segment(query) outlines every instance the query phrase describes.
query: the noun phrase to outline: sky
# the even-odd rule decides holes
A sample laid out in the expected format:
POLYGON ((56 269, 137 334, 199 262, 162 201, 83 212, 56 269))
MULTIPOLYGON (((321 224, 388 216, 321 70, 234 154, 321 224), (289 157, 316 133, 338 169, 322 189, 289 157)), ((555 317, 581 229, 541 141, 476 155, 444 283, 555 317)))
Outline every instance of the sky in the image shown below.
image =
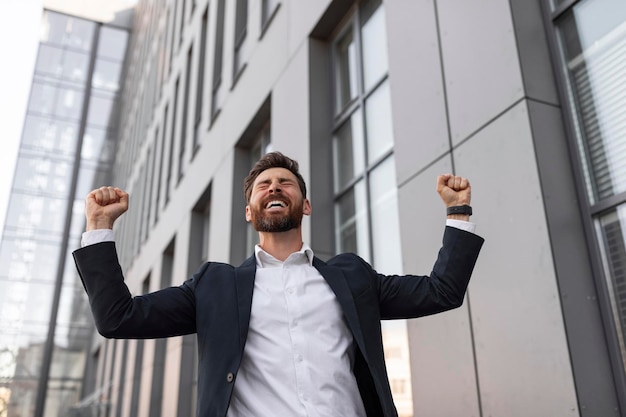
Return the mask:
POLYGON ((9 197, 26 109, 37 51, 39 38, 39 30, 42 12, 42 0, 5 0, 0 3, 0 54, 2 58, 0 66, 0 215, 0 233, 4 228, 4 224, 9 197))

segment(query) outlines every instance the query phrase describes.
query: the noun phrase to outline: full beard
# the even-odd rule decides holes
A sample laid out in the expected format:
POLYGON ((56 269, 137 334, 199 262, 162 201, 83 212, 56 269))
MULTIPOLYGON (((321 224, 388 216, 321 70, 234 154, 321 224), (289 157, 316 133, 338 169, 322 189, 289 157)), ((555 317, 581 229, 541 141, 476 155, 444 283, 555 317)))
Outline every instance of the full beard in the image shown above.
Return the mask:
POLYGON ((267 232, 271 233, 284 232, 300 227, 303 215, 302 207, 298 208, 290 209, 288 214, 284 215, 272 214, 265 214, 260 210, 252 210, 251 222, 256 231, 261 232, 267 232))

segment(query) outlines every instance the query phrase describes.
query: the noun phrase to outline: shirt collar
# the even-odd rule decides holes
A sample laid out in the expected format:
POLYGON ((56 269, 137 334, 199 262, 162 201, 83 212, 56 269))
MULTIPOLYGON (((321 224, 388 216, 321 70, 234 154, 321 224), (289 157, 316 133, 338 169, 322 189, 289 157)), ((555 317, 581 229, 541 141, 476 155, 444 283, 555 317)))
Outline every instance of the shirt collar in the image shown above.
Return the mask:
POLYGON ((299 251, 293 253, 283 262, 277 259, 273 256, 265 251, 257 244, 255 247, 256 268, 279 267, 285 263, 288 262, 296 264, 299 263, 307 263, 311 267, 313 263, 314 254, 311 248, 306 244, 304 243, 299 251))

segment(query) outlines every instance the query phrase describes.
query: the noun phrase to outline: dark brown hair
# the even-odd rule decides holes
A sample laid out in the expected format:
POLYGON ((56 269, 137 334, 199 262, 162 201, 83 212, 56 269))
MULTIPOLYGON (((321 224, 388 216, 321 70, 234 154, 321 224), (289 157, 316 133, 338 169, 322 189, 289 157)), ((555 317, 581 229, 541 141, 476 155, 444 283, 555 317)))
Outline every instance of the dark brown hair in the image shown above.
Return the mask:
POLYGON ((244 196, 247 203, 249 203, 254 182, 259 175, 264 171, 271 168, 284 168, 290 171, 296 176, 303 198, 306 198, 306 185, 302 176, 299 172, 299 167, 298 162, 286 156, 279 152, 270 152, 262 157, 253 167, 246 178, 244 180, 244 196))

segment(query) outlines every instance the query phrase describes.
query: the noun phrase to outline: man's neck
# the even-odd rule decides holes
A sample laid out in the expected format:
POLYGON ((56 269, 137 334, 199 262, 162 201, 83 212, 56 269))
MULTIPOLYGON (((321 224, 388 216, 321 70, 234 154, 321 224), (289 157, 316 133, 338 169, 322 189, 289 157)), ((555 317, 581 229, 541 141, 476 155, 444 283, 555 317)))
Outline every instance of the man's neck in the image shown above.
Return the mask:
POLYGON ((276 233, 263 232, 259 232, 260 240, 260 247, 266 252, 281 261, 285 261, 291 254, 300 250, 303 244, 302 239, 301 230, 299 227, 288 231, 276 233))

